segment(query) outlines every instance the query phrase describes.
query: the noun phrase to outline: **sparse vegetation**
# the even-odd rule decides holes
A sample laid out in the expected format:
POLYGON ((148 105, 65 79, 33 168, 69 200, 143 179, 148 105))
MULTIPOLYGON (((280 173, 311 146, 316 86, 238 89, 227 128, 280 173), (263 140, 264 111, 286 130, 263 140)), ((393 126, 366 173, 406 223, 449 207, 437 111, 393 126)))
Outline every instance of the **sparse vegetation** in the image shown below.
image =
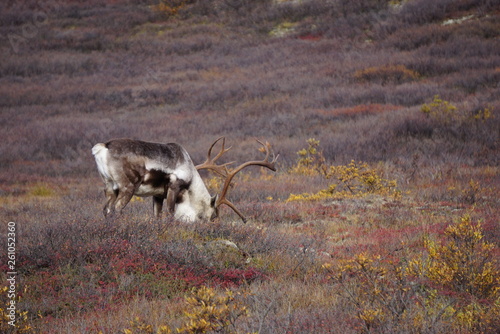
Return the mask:
MULTIPOLYGON (((332 280, 339 288, 339 292, 353 307, 352 312, 359 321, 360 332, 424 332, 430 328, 434 331, 455 332, 492 333, 498 328, 500 277, 499 267, 494 258, 495 245, 484 241, 480 224, 473 223, 469 215, 465 215, 456 223, 450 224, 445 230, 445 241, 438 245, 424 237, 424 254, 398 258, 392 254, 376 255, 361 253, 346 261, 334 269, 328 264, 323 267, 332 273, 332 280)), ((402 249, 406 251, 406 247, 402 244, 402 249)))
POLYGON ((416 72, 407 68, 403 65, 388 65, 390 66, 372 67, 361 70, 355 72, 354 76, 357 80, 362 81, 374 82, 382 84, 382 85, 392 83, 399 84, 410 81, 415 80, 419 78, 419 74, 416 72))
MULTIPOLYGON (((500 137, 499 56, 500 8, 496 2, 471 0, 351 1, 134 0, 48 1, 21 0, 0 3, 1 60, 0 65, 0 208, 2 215, 0 258, 0 331, 8 333, 343 333, 496 333, 500 327, 499 234, 500 137), (165 217, 160 221, 151 220, 149 200, 132 199, 123 215, 107 221, 102 217, 103 189, 90 150, 95 143, 118 137, 183 144, 196 164, 204 160, 208 144, 224 134, 234 146, 226 161, 242 161, 256 158, 254 137, 269 141, 280 155, 277 174, 253 168, 237 176, 229 198, 250 218, 245 225, 229 210, 222 207, 220 220, 204 224, 188 224, 165 217), (16 327, 9 326, 5 283, 8 270, 5 223, 16 222, 16 327)), ((220 186, 220 179, 203 174, 212 195, 220 186)))
POLYGON ((36 333, 36 329, 33 326, 28 311, 16 309, 16 303, 20 303, 21 297, 18 295, 11 297, 9 296, 14 293, 7 286, 0 288, 0 326, 1 332, 6 334, 15 333, 23 334, 24 333, 28 334, 32 333, 36 333))
POLYGON ((310 176, 321 175, 328 182, 333 179, 334 183, 329 184, 327 188, 321 190, 316 194, 306 193, 298 195, 292 193, 286 201, 338 199, 344 198, 363 197, 371 194, 375 194, 385 196, 399 197, 400 193, 396 188, 397 182, 394 180, 389 180, 382 178, 376 170, 371 168, 365 163, 352 161, 347 165, 332 166, 327 164, 321 149, 319 147, 320 141, 310 138, 307 142, 309 146, 297 152, 299 158, 296 165, 291 169, 290 173, 310 176))

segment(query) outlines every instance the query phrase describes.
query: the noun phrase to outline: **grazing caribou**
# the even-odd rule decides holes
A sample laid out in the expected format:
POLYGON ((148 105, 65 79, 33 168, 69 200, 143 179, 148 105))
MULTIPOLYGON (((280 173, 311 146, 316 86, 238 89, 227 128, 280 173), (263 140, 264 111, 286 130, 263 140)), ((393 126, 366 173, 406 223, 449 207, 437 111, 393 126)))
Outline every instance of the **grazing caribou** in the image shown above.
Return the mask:
POLYGON ((221 204, 225 204, 232 208, 245 222, 245 217, 226 197, 231 181, 237 173, 248 166, 255 165, 268 168, 275 171, 275 163, 278 157, 273 154, 270 161, 271 149, 270 143, 257 142, 263 146, 266 156, 262 161, 249 161, 231 170, 227 167, 233 162, 217 165, 216 161, 232 147, 225 149, 225 137, 220 137, 209 148, 206 161, 199 165, 195 166, 186 150, 180 145, 175 143, 161 144, 129 139, 116 139, 103 143, 96 144, 92 149, 99 173, 105 184, 105 193, 107 200, 103 210, 105 216, 116 211, 121 212, 134 195, 142 197, 153 196, 153 205, 155 217, 160 217, 164 200, 167 199, 168 211, 173 214, 174 218, 185 220, 190 222, 211 220, 218 216, 218 209, 221 204), (211 196, 198 172, 202 169, 210 169, 225 178, 223 186, 219 195, 211 196), (222 140, 219 153, 213 158, 211 156, 213 147, 222 140))

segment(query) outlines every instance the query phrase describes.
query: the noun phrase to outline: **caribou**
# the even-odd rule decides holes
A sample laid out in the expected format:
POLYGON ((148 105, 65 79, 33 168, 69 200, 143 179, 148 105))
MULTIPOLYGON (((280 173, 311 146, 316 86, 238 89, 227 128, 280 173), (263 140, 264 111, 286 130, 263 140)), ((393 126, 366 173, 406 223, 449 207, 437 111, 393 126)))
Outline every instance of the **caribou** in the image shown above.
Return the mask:
POLYGON ((276 171, 275 165, 278 158, 271 150, 271 145, 257 140, 266 156, 262 160, 248 161, 234 168, 228 167, 235 162, 229 162, 221 164, 216 163, 231 147, 225 149, 225 137, 221 137, 214 141, 208 150, 207 159, 202 163, 195 166, 186 150, 180 145, 176 143, 161 144, 130 139, 114 139, 104 143, 99 143, 93 146, 92 150, 97 166, 98 171, 105 185, 106 204, 103 209, 105 217, 116 212, 121 213, 133 196, 146 197, 153 197, 153 210, 156 217, 161 217, 163 204, 166 198, 168 211, 175 219, 184 220, 189 222, 214 220, 218 215, 220 206, 224 204, 230 207, 246 223, 246 218, 227 197, 228 190, 235 175, 246 167, 255 165, 276 171), (211 196, 198 171, 204 169, 211 170, 224 179, 221 191, 218 195, 211 196), (212 150, 220 141, 220 148, 219 152, 212 159, 212 150))

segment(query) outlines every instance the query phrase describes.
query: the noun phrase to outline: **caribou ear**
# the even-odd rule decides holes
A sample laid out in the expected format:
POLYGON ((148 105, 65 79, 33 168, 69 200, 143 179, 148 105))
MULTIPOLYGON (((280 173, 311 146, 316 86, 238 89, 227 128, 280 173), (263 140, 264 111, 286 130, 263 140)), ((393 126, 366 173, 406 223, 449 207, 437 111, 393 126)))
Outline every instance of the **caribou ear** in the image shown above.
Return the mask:
POLYGON ((215 195, 211 197, 210 206, 215 208, 216 206, 216 205, 218 198, 218 194, 215 195))

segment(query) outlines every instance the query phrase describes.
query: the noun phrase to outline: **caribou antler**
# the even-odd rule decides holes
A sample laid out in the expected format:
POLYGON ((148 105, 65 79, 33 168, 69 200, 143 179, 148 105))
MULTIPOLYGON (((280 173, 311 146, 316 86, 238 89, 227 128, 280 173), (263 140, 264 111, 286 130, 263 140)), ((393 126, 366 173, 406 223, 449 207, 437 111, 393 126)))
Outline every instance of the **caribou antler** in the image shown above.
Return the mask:
POLYGON ((275 164, 279 155, 275 156, 273 152, 273 157, 271 161, 269 159, 271 152, 271 146, 267 141, 265 144, 258 140, 256 141, 262 145, 266 153, 265 158, 261 161, 249 161, 244 163, 239 166, 228 172, 228 174, 226 178, 217 202, 217 207, 222 204, 225 204, 234 210, 241 218, 246 223, 246 219, 242 213, 237 209, 233 203, 229 201, 226 197, 231 182, 235 175, 243 169, 249 166, 254 165, 265 167, 272 170, 272 171, 276 171, 275 164))
POLYGON ((225 149, 225 137, 220 137, 212 144, 208 151, 207 160, 203 163, 195 167, 198 169, 209 169, 224 177, 225 179, 222 189, 217 200, 216 207, 220 206, 221 204, 225 204, 235 211, 245 223, 246 219, 242 213, 237 209, 233 203, 226 198, 229 187, 235 175, 246 167, 254 165, 264 167, 276 171, 275 164, 279 156, 272 154, 272 158, 270 161, 271 151, 271 146, 268 142, 264 143, 258 140, 257 141, 262 147, 266 154, 265 159, 258 161, 248 161, 231 170, 229 170, 227 166, 233 164, 234 162, 225 163, 221 165, 217 165, 215 162, 225 153, 231 149, 231 147, 225 149), (211 157, 212 149, 221 139, 222 140, 221 151, 212 159, 211 157))
POLYGON ((225 163, 221 165, 217 165, 216 162, 221 156, 231 149, 231 147, 225 149, 225 137, 221 137, 213 142, 208 151, 207 155, 207 159, 203 163, 196 166, 196 170, 205 169, 209 169, 215 172, 220 176, 227 177, 229 172, 227 166, 233 164, 234 162, 225 163), (221 151, 213 158, 211 158, 212 151, 213 147, 222 139, 221 151))

